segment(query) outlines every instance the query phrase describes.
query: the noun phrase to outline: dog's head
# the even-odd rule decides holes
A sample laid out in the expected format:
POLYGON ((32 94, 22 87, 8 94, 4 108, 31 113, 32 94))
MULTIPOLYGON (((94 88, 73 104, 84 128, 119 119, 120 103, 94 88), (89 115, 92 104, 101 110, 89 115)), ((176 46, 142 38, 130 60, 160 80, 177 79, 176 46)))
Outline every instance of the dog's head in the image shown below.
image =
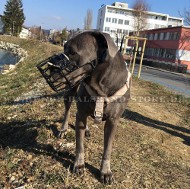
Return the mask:
POLYGON ((118 50, 114 43, 109 35, 109 34, 98 32, 83 32, 74 37, 67 42, 64 47, 64 53, 69 59, 71 63, 71 65, 74 65, 79 68, 75 70, 68 74, 68 79, 71 83, 71 85, 76 85, 74 84, 78 83, 86 77, 90 75, 94 68, 99 64, 101 64, 106 60, 115 56, 118 50))
POLYGON ((64 46, 64 53, 61 54, 55 62, 52 58, 53 64, 49 63, 50 69, 49 67, 50 72, 50 79, 48 80, 53 80, 54 84, 61 85, 61 89, 69 89, 80 83, 82 80, 90 75, 94 69, 96 67, 100 64, 102 64, 106 61, 109 62, 110 58, 114 58, 117 54, 118 50, 116 46, 109 35, 109 34, 99 32, 87 31, 89 32, 84 32, 77 35, 68 41, 64 46))
POLYGON ((75 63, 79 66, 82 66, 86 64, 95 60, 99 60, 99 64, 102 60, 102 59, 109 55, 112 57, 114 57, 118 50, 108 33, 94 32, 88 31, 90 32, 84 32, 79 34, 68 41, 64 46, 64 53, 68 56, 71 61, 71 62, 75 63))

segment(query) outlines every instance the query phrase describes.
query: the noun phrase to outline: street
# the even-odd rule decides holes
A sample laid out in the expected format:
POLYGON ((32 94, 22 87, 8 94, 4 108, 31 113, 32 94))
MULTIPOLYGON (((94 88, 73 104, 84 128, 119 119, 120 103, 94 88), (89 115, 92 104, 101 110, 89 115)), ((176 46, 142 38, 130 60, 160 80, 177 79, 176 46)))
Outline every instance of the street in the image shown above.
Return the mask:
MULTIPOLYGON (((181 74, 168 72, 169 71, 161 71, 161 70, 143 66, 142 69, 141 76, 140 78, 144 80, 149 81, 160 84, 160 85, 164 86, 168 89, 176 93, 176 94, 180 94, 186 96, 186 97, 190 97, 190 75, 181 74)), ((138 71, 138 66, 139 66, 138 64, 135 68, 134 74, 137 75, 138 71)))

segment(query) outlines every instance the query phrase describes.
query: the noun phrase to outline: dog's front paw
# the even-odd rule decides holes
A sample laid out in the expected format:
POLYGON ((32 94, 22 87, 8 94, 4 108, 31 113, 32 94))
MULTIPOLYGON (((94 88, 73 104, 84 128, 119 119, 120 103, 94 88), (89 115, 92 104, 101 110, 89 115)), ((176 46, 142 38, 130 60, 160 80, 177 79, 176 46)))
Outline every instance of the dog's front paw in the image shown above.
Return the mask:
POLYGON ((90 131, 91 130, 85 130, 85 137, 88 138, 91 136, 90 131))
POLYGON ((76 157, 73 169, 73 173, 76 173, 78 175, 82 175, 83 174, 85 169, 84 162, 84 153, 79 153, 76 157))
POLYGON ((84 164, 80 165, 74 165, 73 172, 74 173, 79 176, 84 174, 85 168, 84 164))
POLYGON ((100 179, 103 184, 109 185, 113 183, 113 177, 111 171, 108 173, 101 173, 101 175, 100 179))
POLYGON ((60 130, 58 134, 58 138, 65 138, 68 132, 68 129, 62 129, 64 130, 60 130))
POLYGON ((103 184, 111 184, 113 182, 113 178, 112 173, 110 167, 110 160, 102 160, 101 171, 100 179, 103 184))

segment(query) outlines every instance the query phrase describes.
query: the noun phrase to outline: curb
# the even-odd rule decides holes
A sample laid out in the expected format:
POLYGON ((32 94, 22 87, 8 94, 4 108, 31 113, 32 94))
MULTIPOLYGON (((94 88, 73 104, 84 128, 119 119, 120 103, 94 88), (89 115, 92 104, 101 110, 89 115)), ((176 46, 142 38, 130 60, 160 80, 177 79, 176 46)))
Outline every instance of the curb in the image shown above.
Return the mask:
POLYGON ((187 76, 188 78, 188 75, 186 74, 173 72, 166 70, 158 68, 147 66, 144 65, 143 67, 145 67, 149 69, 152 69, 164 72, 169 73, 180 76, 187 76))

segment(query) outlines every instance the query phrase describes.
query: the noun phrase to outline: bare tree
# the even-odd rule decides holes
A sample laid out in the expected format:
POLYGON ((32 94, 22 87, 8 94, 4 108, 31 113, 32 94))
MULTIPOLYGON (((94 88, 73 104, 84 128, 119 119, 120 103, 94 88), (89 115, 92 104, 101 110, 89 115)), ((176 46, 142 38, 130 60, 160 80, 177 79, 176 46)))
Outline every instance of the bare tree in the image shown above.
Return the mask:
POLYGON ((147 21, 147 11, 149 10, 149 6, 145 0, 135 0, 135 2, 132 8, 134 9, 133 13, 134 19, 134 25, 135 35, 138 36, 139 36, 140 32, 146 29, 147 21))
MULTIPOLYGON (((181 33, 181 36, 179 40, 179 49, 181 49, 181 53, 178 55, 179 57, 178 63, 182 62, 179 60, 185 55, 186 51, 186 48, 187 50, 190 46, 189 42, 190 40, 190 33, 187 29, 186 31, 181 33)), ((190 9, 188 8, 184 8, 182 12, 180 10, 179 13, 180 17, 182 17, 184 21, 184 24, 188 26, 190 26, 190 9)))
POLYGON ((87 30, 92 29, 92 24, 93 14, 92 10, 88 9, 87 12, 86 16, 84 20, 84 29, 87 30))
POLYGON ((41 26, 34 26, 30 28, 31 36, 31 38, 40 40, 41 38, 41 26))
POLYGON ((184 8, 183 12, 179 11, 179 15, 184 18, 184 23, 189 26, 190 26, 190 9, 184 8))

